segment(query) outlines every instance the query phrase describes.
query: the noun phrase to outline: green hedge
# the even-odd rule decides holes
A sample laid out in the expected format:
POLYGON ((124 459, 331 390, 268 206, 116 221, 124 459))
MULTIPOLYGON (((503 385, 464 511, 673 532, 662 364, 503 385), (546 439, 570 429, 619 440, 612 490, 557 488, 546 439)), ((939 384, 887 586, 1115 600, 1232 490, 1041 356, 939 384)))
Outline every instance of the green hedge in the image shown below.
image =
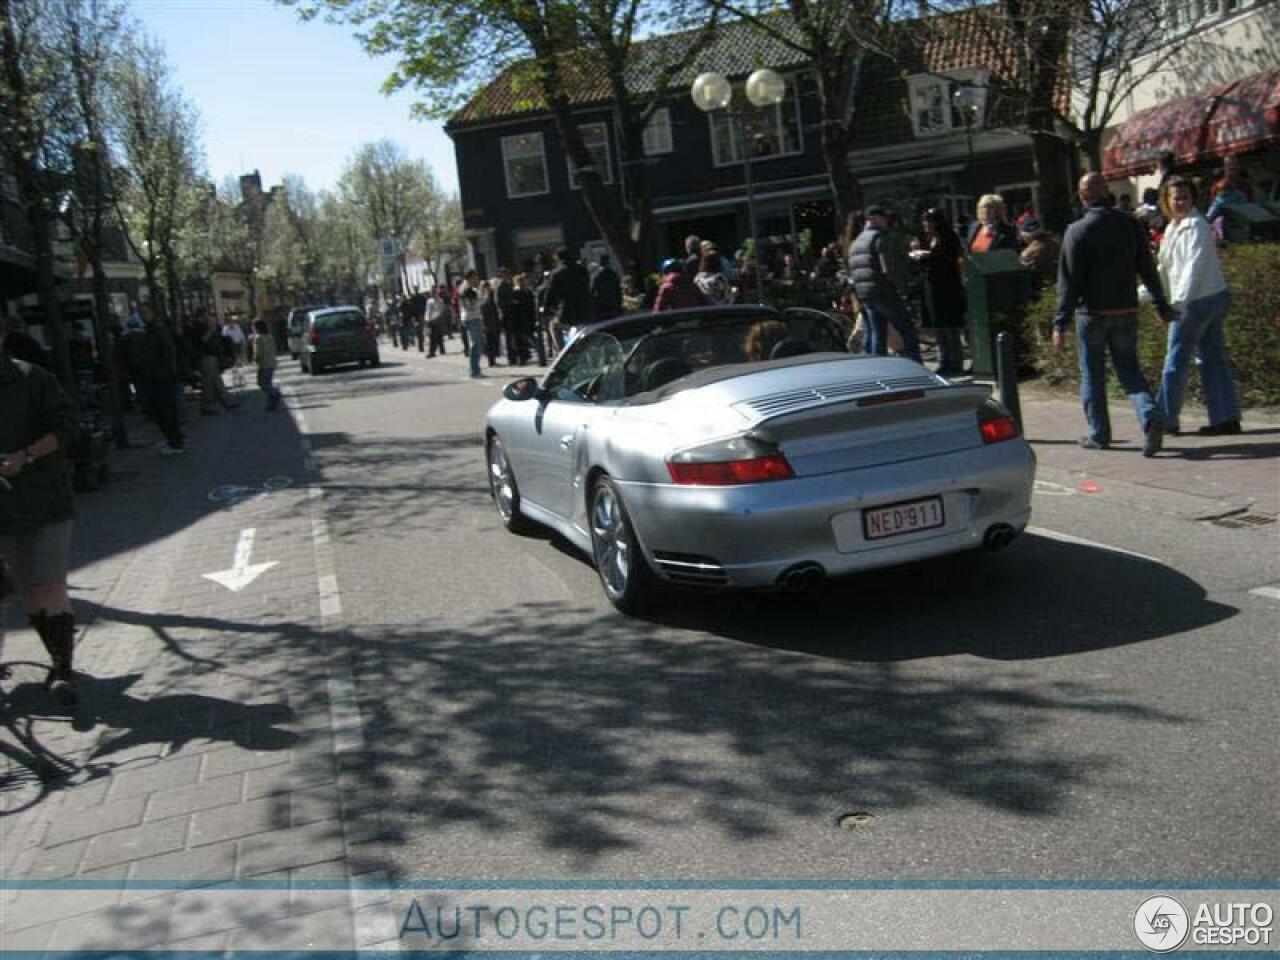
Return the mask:
MULTIPOLYGON (((1255 244, 1225 247, 1220 254, 1233 299, 1226 326, 1229 356, 1236 376, 1242 404, 1247 407, 1280 406, 1280 244, 1255 244)), ((1079 375, 1074 336, 1068 337, 1068 345, 1061 355, 1054 355, 1049 346, 1049 333, 1056 300, 1056 288, 1050 287, 1028 310, 1028 322, 1032 325, 1036 367, 1046 383, 1074 389, 1078 386, 1079 375)), ((1140 308, 1139 352, 1144 370, 1155 390, 1158 384, 1166 348, 1166 328, 1148 304, 1140 308)), ((1198 404, 1203 402, 1199 378, 1194 372, 1189 381, 1189 398, 1198 404)), ((1113 376, 1108 376, 1113 391, 1119 391, 1113 376)))

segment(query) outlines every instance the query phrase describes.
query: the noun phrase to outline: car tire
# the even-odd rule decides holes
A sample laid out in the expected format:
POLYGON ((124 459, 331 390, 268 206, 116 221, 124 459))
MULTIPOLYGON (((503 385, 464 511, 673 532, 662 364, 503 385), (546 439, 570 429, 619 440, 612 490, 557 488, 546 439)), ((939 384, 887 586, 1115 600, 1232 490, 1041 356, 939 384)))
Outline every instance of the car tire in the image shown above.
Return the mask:
POLYGON ((375 354, 371 360, 371 366, 375 368, 380 367, 381 365, 380 355, 375 354))
POLYGON ((509 532, 519 534, 527 532, 531 526, 531 522, 521 513, 519 489, 503 444, 497 436, 493 435, 489 440, 486 450, 486 458, 490 491, 496 508, 503 525, 509 532))
POLYGON ((308 371, 311 376, 318 376, 324 368, 318 363, 313 358, 308 365, 308 371))
POLYGON ((592 487, 588 513, 594 563, 606 596, 620 612, 631 614, 642 612, 652 604, 657 594, 659 585, 644 557, 627 511, 615 483, 606 475, 601 475, 592 487))

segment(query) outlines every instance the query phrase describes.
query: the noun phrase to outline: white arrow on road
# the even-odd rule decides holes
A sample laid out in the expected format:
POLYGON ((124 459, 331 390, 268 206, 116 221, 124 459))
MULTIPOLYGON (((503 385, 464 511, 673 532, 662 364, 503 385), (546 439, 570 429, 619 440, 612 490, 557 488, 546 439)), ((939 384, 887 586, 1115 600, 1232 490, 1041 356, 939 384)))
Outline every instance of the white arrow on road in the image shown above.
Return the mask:
POLYGON ((240 592, 264 572, 277 565, 276 561, 255 564, 249 563, 257 528, 247 528, 241 531, 235 549, 232 568, 216 572, 202 574, 204 578, 209 579, 235 592, 240 592))

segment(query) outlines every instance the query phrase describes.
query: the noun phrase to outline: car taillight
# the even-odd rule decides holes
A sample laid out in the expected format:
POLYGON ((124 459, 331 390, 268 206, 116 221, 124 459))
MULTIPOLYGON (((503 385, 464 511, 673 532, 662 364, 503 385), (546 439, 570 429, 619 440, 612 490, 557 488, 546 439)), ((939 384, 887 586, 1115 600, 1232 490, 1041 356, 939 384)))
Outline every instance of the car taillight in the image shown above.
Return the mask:
POLYGON ((318 332, 313 330, 308 335, 308 342, 313 345, 317 345, 319 342, 319 336, 318 332))
POLYGON ((667 463, 670 476, 674 484, 715 486, 749 484, 789 479, 795 477, 792 469, 782 452, 772 444, 753 437, 743 436, 679 452, 671 456, 667 463))
POLYGON ((990 444, 1007 440, 1018 436, 1020 432, 1016 422, 1003 407, 991 401, 987 401, 978 411, 978 427, 984 443, 990 444))

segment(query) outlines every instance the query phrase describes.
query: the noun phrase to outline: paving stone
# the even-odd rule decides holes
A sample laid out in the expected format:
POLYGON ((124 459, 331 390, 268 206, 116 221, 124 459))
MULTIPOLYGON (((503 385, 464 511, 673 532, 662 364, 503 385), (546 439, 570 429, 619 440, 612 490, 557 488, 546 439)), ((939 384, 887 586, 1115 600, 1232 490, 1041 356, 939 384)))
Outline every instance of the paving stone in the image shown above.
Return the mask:
POLYGON ((111 784, 111 777, 101 776, 65 789, 61 791, 61 798, 60 815, 79 811, 102 803, 111 784))
POLYGON ((296 915, 353 906, 345 864, 341 861, 333 861, 290 870, 291 883, 291 912, 296 915))
POLYGON ((119 886, 98 888, 67 890, 45 889, 24 889, 10 908, 6 908, 5 939, 9 931, 44 925, 53 925, 67 918, 117 905, 120 899, 122 882, 119 886))
POLYGON ((229 947, 231 935, 231 931, 226 931, 194 937, 171 942, 164 944, 166 950, 215 954, 224 953, 229 947))
POLYGON ((177 817, 96 836, 91 842, 82 864, 86 870, 119 862, 136 860, 177 850, 183 847, 188 826, 188 817, 177 817))
POLYGON ((231 937, 230 950, 273 949, 304 949, 332 951, 353 950, 355 946, 351 912, 347 907, 298 917, 290 917, 235 932, 231 937))
POLYGON ((21 930, 6 930, 3 936, 3 948, 5 952, 24 951, 42 951, 47 949, 57 927, 56 923, 48 923, 38 927, 33 927, 21 930))
POLYGON ((293 759, 292 752, 288 750, 270 751, 253 751, 234 747, 205 754, 205 764, 203 778, 207 780, 240 772, 287 764, 293 759))
POLYGON ((141 795, 110 802, 64 817, 55 818, 43 840, 43 847, 50 848, 76 840, 141 824, 146 799, 141 795))
POLYGON ((281 888, 274 896, 260 889, 233 889, 220 887, 206 890, 184 891, 175 896, 169 919, 173 937, 183 939, 246 928, 261 927, 288 915, 289 898, 287 889, 281 888))
POLYGON ((242 876, 253 876, 277 870, 305 866, 315 863, 340 859, 343 855, 341 823, 334 821, 326 821, 301 827, 250 837, 240 841, 240 871, 242 876))
POLYGON ((337 785, 332 783, 297 791, 291 794, 291 816, 292 826, 302 826, 309 823, 340 818, 341 810, 337 785))
POLYGON ((153 902, 112 907, 96 913, 67 919, 58 924, 48 944, 49 950, 84 950, 105 951, 130 950, 160 945, 170 939, 169 907, 153 902))
POLYGON ((330 757, 321 761, 310 759, 306 761, 295 761, 282 765, 261 770, 250 771, 246 776, 245 799, 253 799, 274 793, 295 791, 325 783, 335 782, 335 772, 330 757))
POLYGON ((147 883, 181 884, 195 886, 233 881, 236 874, 236 841, 230 840, 208 845, 194 849, 185 849, 139 860, 133 863, 124 899, 135 899, 149 894, 144 891, 147 883))
POLYGON ((356 909, 354 917, 354 936, 357 946, 365 946, 398 938, 400 929, 397 917, 393 912, 391 904, 387 903, 372 904, 356 909))
POLYGON ((126 770, 113 775, 109 796, 112 800, 129 796, 179 788, 195 782, 199 778, 201 760, 199 756, 192 755, 165 759, 137 770, 126 770))
POLYGON ((36 880, 51 880, 68 878, 75 875, 89 843, 89 839, 81 839, 39 851, 27 872, 26 878, 36 880))
POLYGON ((194 814, 189 844, 193 848, 201 845, 237 837, 241 837, 276 829, 287 829, 289 825, 289 802, 286 796, 270 796, 246 802, 201 812, 194 814))
POLYGON ((154 793, 149 798, 144 816, 145 821, 157 820, 184 813, 189 813, 239 803, 243 792, 244 778, 243 773, 194 783, 172 790, 154 793))

